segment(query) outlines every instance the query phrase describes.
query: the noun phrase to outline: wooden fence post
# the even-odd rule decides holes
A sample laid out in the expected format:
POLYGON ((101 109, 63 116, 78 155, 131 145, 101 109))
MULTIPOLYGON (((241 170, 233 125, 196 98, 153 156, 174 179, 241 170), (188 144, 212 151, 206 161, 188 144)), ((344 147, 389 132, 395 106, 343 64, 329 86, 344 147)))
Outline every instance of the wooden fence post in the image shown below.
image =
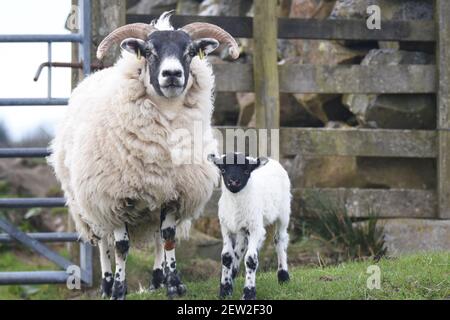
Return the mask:
POLYGON ((254 58, 253 69, 255 88, 255 101, 256 123, 257 128, 274 129, 279 128, 280 115, 279 96, 279 84, 277 58, 277 31, 278 27, 277 12, 277 1, 254 1, 253 35, 254 43, 254 58))
POLYGON ((435 5, 435 13, 437 36, 436 62, 438 78, 437 99, 437 112, 438 118, 437 122, 438 136, 438 175, 437 179, 438 183, 438 214, 440 219, 450 219, 450 19, 450 1, 446 0, 436 0, 435 5))

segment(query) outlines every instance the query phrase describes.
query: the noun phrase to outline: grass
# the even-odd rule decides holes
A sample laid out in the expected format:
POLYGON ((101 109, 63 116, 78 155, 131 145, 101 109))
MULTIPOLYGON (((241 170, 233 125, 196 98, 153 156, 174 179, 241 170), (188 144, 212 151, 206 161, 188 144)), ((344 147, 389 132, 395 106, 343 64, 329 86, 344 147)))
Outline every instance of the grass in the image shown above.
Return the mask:
MULTIPOLYGON (((311 266, 291 267, 291 282, 282 286, 278 286, 275 270, 257 273, 257 299, 450 299, 450 251, 440 253, 424 253, 393 258, 383 258, 375 264, 379 266, 381 271, 381 289, 369 290, 365 284, 370 275, 366 273, 368 266, 373 265, 373 261, 348 262, 333 266, 311 266)), ((196 259, 189 261, 180 261, 179 267, 188 290, 185 299, 196 300, 217 299, 220 265, 212 263, 208 264, 206 260, 196 259)), ((97 285, 85 292, 67 290, 65 285, 37 285, 33 286, 0 286, 0 299, 99 299, 97 285)), ((148 285, 152 262, 152 258, 143 251, 133 250, 128 260, 127 271, 130 292, 127 298, 136 300, 153 299, 166 299, 164 289, 154 293, 139 292, 139 287, 148 285)), ((13 271, 55 269, 49 261, 23 252, 19 254, 8 251, 0 254, 0 271, 13 271)), ((240 299, 243 287, 242 271, 236 282, 233 299, 240 299)))
MULTIPOLYGON (((275 272, 257 273, 257 299, 395 299, 450 299, 450 253, 431 253, 406 256, 395 259, 381 259, 377 264, 381 270, 381 289, 369 290, 365 284, 369 275, 366 268, 374 263, 370 261, 350 262, 331 267, 322 268, 318 267, 296 267, 291 270, 291 282, 281 286, 277 284, 275 272)), ((218 287, 218 279, 212 279, 204 281, 187 282, 188 292, 184 299, 217 299, 218 287)), ((164 291, 153 293, 131 293, 127 299, 166 299, 164 291)), ((243 288, 243 279, 241 275, 237 280, 233 299, 239 299, 243 288)))
MULTIPOLYGON (((38 300, 59 299, 63 299, 69 296, 70 294, 64 285, 10 285, 8 286, 0 286, 0 300, 23 299, 34 299, 38 300)), ((28 271, 51 270, 58 270, 58 268, 50 262, 44 259, 34 255, 30 252, 24 251, 19 254, 9 251, 0 253, 0 271, 7 271, 11 272, 16 271, 28 271)))

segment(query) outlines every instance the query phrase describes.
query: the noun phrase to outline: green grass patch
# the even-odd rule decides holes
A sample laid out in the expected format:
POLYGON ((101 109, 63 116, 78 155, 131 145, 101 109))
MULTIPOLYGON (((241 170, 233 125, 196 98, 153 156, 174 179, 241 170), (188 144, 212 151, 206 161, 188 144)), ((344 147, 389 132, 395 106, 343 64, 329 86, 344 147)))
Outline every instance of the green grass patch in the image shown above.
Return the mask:
MULTIPOLYGON (((368 289, 366 283, 369 276, 366 269, 375 262, 370 261, 348 262, 337 266, 321 268, 317 267, 297 267, 291 269, 291 281, 285 285, 278 285, 275 271, 257 274, 257 299, 264 299, 396 299, 450 299, 450 253, 432 253, 406 256, 394 259, 382 259, 375 264, 381 268, 381 289, 368 289)), ((205 281, 186 282, 188 293, 184 298, 194 300, 217 299, 219 279, 210 279, 205 281)), ((166 299, 164 289, 154 293, 142 292, 129 294, 128 299, 166 299)), ((237 279, 235 286, 235 291, 232 299, 240 299, 243 287, 243 278, 242 274, 237 279)))
MULTIPOLYGON (((68 298, 71 293, 67 289, 65 285, 8 285, 6 286, 0 286, 0 300, 32 299, 35 300, 47 300, 64 299, 68 298)), ((0 271, 6 271, 10 272, 23 271, 56 270, 59 268, 47 260, 39 257, 28 251, 22 251, 19 253, 11 251, 0 253, 0 271)), ((63 251, 62 254, 67 257, 67 253, 63 251)))

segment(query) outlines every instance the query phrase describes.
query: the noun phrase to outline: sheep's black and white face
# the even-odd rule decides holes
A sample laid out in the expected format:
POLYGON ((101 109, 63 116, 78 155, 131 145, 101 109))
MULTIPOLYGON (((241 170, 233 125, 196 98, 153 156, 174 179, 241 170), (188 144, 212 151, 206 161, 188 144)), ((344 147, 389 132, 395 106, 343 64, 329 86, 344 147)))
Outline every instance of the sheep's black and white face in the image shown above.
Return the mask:
POLYGON ((185 90, 188 82, 190 71, 190 64, 193 58, 198 54, 208 54, 217 48, 219 44, 217 40, 210 38, 205 38, 192 41, 186 32, 179 30, 169 30, 165 31, 156 31, 151 33, 147 41, 132 38, 126 39, 122 42, 121 47, 126 50, 146 59, 147 76, 149 77, 149 82, 158 94, 167 98, 173 98, 181 95, 185 90))
POLYGON ((264 157, 260 157, 256 159, 246 157, 240 153, 229 153, 218 158, 212 154, 208 156, 208 160, 213 162, 219 169, 223 178, 223 182, 228 190, 233 193, 237 193, 243 189, 247 184, 253 171, 267 163, 268 159, 264 157))

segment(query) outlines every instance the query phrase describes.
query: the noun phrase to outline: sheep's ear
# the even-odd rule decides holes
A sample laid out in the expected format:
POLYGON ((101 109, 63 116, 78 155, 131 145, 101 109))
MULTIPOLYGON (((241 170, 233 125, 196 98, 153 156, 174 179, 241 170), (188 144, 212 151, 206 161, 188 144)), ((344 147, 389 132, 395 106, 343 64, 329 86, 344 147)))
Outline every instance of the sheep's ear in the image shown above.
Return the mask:
POLYGON ((203 54, 200 52, 202 52, 206 55, 207 55, 217 49, 219 45, 219 43, 216 39, 210 38, 204 38, 193 41, 193 44, 195 49, 198 54, 203 54))
POLYGON ((127 38, 121 42, 120 47, 124 50, 128 51, 128 52, 136 54, 136 56, 140 57, 145 55, 145 41, 141 40, 142 39, 131 38, 127 38))
POLYGON ((263 166, 270 160, 266 157, 259 157, 257 161, 258 161, 259 166, 263 166))

